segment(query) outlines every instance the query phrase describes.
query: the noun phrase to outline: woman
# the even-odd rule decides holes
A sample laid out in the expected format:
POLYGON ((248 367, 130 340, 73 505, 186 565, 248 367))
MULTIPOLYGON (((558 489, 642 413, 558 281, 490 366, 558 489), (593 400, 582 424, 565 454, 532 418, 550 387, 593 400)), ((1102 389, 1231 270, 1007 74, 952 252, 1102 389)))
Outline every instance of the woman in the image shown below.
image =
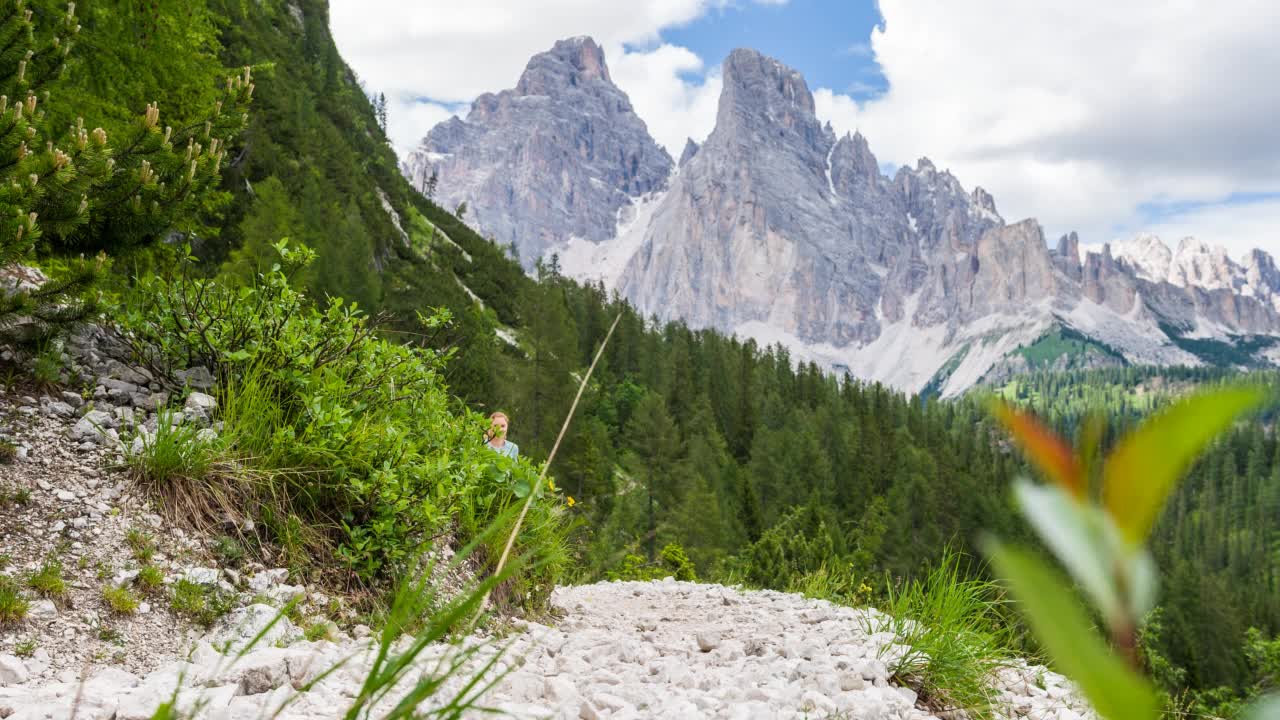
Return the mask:
POLYGON ((505 413, 500 411, 490 414, 491 427, 486 440, 486 445, 496 452, 513 460, 517 458, 519 450, 517 444, 506 439, 509 421, 505 413))

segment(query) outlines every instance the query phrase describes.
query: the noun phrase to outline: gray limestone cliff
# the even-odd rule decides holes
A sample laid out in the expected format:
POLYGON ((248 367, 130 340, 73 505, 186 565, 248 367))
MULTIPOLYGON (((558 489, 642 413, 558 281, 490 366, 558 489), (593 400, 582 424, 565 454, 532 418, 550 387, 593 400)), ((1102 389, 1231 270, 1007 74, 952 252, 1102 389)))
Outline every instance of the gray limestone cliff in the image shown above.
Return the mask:
POLYGON ((613 83, 601 49, 590 37, 564 40, 530 60, 514 89, 478 96, 465 120, 455 117, 433 128, 417 149, 405 159, 402 169, 415 187, 422 191, 433 174, 437 177, 434 199, 448 209, 467 202, 467 221, 502 244, 515 243, 527 267, 549 249, 575 236, 599 242, 615 235, 617 211, 636 197, 663 188, 673 167, 671 158, 650 136, 643 121, 635 113, 626 94, 613 83))

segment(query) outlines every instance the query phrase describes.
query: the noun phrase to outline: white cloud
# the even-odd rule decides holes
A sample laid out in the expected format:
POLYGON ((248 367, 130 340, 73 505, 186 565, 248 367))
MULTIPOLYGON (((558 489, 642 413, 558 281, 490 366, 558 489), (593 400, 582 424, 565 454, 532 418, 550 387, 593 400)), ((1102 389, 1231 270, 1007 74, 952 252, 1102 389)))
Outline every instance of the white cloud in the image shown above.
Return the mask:
POLYGON ((448 107, 440 104, 401 97, 388 97, 388 133, 393 145, 402 155, 415 147, 432 127, 454 115, 465 115, 465 109, 448 107))
MULTIPOLYGON (((1089 0, 1063 5, 1008 0, 956 3, 945 0, 879 0, 884 23, 872 33, 871 46, 890 87, 887 92, 860 105, 844 95, 821 88, 815 93, 819 114, 841 130, 861 129, 882 162, 907 165, 923 154, 953 171, 967 186, 982 185, 994 193, 1003 215, 1013 219, 1035 215, 1052 235, 1077 228, 1090 242, 1145 228, 1136 211, 1139 203, 1210 199, 1238 192, 1280 190, 1280 148, 1273 120, 1280 111, 1280 44, 1274 43, 1273 28, 1280 25, 1280 4, 1247 0, 1216 3, 1212 9, 1188 0, 1119 3, 1089 0)), ((1249 222, 1229 223, 1235 231, 1274 252, 1280 250, 1280 238, 1256 232, 1252 222, 1267 215, 1280 227, 1280 204, 1265 203, 1247 207, 1249 222)), ((1241 208, 1222 207, 1169 222, 1226 222, 1241 208)), ((1218 241, 1234 246, 1237 242, 1213 232, 1218 241)))
POLYGON ((1234 258, 1241 259, 1253 248, 1263 248, 1275 255, 1280 246, 1280 197, 1253 202, 1216 204, 1177 214, 1144 226, 1145 230, 1160 236, 1168 246, 1176 248, 1181 237, 1192 236, 1213 245, 1223 245, 1234 258))
POLYGON ((678 158, 688 137, 700 143, 713 129, 722 82, 718 67, 706 73, 702 60, 686 48, 664 44, 650 51, 622 52, 605 50, 611 75, 616 84, 627 92, 638 115, 645 120, 650 133, 674 158, 678 158), (687 76, 702 77, 701 81, 687 80, 687 76))

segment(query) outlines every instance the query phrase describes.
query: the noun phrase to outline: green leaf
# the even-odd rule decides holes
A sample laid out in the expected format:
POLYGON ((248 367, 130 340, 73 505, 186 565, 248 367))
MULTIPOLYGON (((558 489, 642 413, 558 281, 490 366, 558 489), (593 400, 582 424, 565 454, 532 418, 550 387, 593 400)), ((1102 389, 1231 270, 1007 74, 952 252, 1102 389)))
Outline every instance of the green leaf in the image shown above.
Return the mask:
POLYGON ((522 479, 513 484, 513 493, 516 498, 525 498, 530 492, 530 487, 528 483, 522 479))
POLYGON ((1123 536, 1131 545, 1138 545, 1147 537, 1167 497, 1181 476, 1215 436, 1230 426, 1237 416, 1261 404, 1266 395, 1260 387, 1235 387, 1193 395, 1152 417, 1123 439, 1107 459, 1103 471, 1103 497, 1106 508, 1120 528, 1123 536))
POLYGON ((1105 525, 1111 522, 1095 507, 1076 502, 1061 487, 1037 485, 1025 480, 1017 480, 1014 488, 1020 507, 1034 529, 1106 618, 1115 618, 1123 616, 1121 599, 1111 575, 1115 562, 1115 544, 1107 542, 1105 525))
POLYGON ((991 539, 986 542, 986 549, 999 575, 1005 579, 1028 617, 1037 638, 1055 661, 1055 666, 1076 682, 1097 712, 1110 720, 1152 720, 1158 716, 1159 702, 1153 687, 1111 651, 1092 626, 1088 618, 1059 574, 1030 552, 991 539))

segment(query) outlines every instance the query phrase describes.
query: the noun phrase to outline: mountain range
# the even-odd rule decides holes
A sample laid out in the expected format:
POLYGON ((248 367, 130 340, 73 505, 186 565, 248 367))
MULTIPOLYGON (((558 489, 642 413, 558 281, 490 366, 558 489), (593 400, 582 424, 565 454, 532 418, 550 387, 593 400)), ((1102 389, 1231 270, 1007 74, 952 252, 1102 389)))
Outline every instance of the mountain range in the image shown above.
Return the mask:
POLYGON ((651 137, 623 91, 612 82, 602 49, 589 37, 566 39, 531 59, 514 88, 478 96, 465 119, 454 117, 434 127, 400 167, 413 185, 449 208, 466 203, 468 221, 499 244, 512 246, 527 270, 554 256, 561 272, 617 290, 645 314, 785 345, 795 358, 906 390, 950 395, 1027 370, 1103 367, 1127 364, 1260 366, 1280 363, 1280 274, 1271 255, 1255 249, 1241 265, 1221 250, 1187 237, 1173 250, 1152 235, 1085 250, 1074 232, 1049 245, 1036 220, 1005 221, 987 190, 966 190, 955 176, 924 158, 887 176, 861 133, 839 135, 816 117, 813 96, 800 72, 751 49, 735 49, 722 64, 723 85, 714 129, 701 145, 689 140, 677 162, 651 137))

